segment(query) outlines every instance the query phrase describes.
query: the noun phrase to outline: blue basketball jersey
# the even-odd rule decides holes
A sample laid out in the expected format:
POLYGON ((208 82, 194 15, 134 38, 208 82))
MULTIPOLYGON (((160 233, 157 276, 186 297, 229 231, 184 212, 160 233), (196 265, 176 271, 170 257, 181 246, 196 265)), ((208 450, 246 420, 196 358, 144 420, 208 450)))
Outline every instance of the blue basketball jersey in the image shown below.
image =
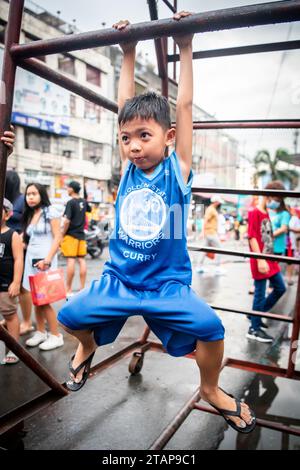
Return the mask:
POLYGON ((186 225, 191 194, 192 172, 189 177, 188 183, 184 184, 177 156, 175 152, 161 162, 152 174, 148 175, 143 171, 130 162, 125 170, 120 183, 115 208, 116 212, 115 223, 115 228, 111 236, 109 247, 110 255, 110 260, 104 264, 104 272, 117 276, 120 280, 132 288, 152 290, 157 289, 166 281, 176 280, 190 286, 192 275, 191 265, 187 249, 186 236, 186 225))

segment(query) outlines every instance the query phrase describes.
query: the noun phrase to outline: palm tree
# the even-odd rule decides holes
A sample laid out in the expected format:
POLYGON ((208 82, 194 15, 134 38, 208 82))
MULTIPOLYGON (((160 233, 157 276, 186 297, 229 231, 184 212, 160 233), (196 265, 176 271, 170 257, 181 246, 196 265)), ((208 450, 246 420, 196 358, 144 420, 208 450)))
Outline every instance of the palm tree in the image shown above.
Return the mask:
POLYGON ((292 189, 293 189, 297 186, 298 182, 299 175, 298 171, 289 169, 283 170, 279 169, 278 165, 280 161, 284 161, 290 154, 284 149, 280 148, 277 149, 273 158, 271 158, 270 152, 265 149, 258 151, 254 159, 254 163, 256 170, 254 178, 262 177, 268 175, 271 177, 271 180, 280 180, 283 182, 289 181, 292 189))

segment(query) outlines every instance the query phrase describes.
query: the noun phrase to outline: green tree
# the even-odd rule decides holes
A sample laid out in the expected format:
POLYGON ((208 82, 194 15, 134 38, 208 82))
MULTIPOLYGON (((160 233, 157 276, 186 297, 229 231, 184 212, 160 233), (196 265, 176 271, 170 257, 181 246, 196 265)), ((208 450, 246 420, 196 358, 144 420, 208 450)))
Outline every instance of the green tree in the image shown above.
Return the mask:
POLYGON ((258 151, 254 159, 254 163, 256 170, 254 177, 256 179, 268 175, 270 176, 271 180, 279 180, 283 182, 289 181, 291 185, 291 189, 293 189, 297 186, 299 177, 298 171, 289 169, 282 170, 278 168, 280 161, 284 161, 289 155, 288 151, 284 149, 280 148, 276 150, 275 154, 272 159, 269 151, 265 149, 258 151))

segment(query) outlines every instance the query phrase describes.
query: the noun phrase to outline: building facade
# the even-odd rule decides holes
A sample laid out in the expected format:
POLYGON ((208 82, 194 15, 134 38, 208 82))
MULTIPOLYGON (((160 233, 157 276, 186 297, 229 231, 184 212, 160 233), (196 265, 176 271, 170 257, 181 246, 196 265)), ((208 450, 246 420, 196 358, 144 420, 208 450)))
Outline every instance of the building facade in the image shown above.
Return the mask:
MULTIPOLYGON (((41 182, 47 186, 51 197, 64 198, 66 194, 66 185, 69 180, 75 179, 85 186, 89 199, 100 202, 112 202, 111 192, 115 195, 120 176, 120 160, 118 148, 117 116, 113 113, 97 106, 64 89, 23 70, 18 68, 14 98, 13 119, 16 130, 16 140, 15 151, 9 160, 8 167, 16 169, 20 175, 23 187, 30 182, 41 182)), ((113 46, 38 57, 51 68, 69 76, 98 93, 116 102, 122 58, 122 53, 118 47, 113 46)), ((238 158, 238 141, 226 134, 221 130, 198 130, 194 132, 193 149, 193 168, 196 180, 200 174, 202 181, 209 181, 212 186, 236 187, 236 170, 238 158)), ((24 11, 20 43, 53 38, 66 34, 78 32, 74 26, 66 23, 28 0, 24 11)), ((137 56, 135 80, 137 94, 149 91, 161 92, 161 80, 154 71, 154 66, 141 56, 137 56)), ((0 6, 0 60, 9 5, 7 1, 1 1, 0 6)), ((169 100, 173 122, 175 117, 177 86, 174 80, 169 80, 169 100)), ((215 119, 198 106, 193 105, 193 118, 198 121, 215 119)))
MULTIPOLYGON (((80 182, 86 189, 90 200, 105 202, 110 201, 109 183, 111 176, 111 161, 114 124, 112 113, 83 99, 60 87, 24 70, 18 69, 17 73, 12 120, 16 131, 16 141, 15 150, 8 163, 8 168, 15 168, 21 177, 22 188, 30 182, 40 182, 46 185, 52 198, 65 198, 67 181, 74 179, 80 182)), ((52 68, 74 79, 85 86, 114 101, 113 70, 109 59, 99 48, 63 54, 48 55, 38 58, 52 68)), ((74 32, 74 28, 31 2, 26 2, 22 24, 21 43, 42 39, 49 39, 74 32)), ((0 55, 3 50, 4 33, 8 15, 9 3, 3 0, 0 4, 0 55)))

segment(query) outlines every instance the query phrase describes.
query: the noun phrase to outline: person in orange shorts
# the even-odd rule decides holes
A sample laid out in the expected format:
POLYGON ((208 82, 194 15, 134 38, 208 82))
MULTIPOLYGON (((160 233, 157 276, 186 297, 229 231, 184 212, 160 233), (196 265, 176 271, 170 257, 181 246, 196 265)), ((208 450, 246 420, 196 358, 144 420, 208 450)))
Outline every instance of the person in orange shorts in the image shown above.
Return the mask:
POLYGON ((85 286, 86 276, 87 271, 85 257, 87 252, 84 229, 86 212, 90 210, 86 200, 79 196, 81 185, 76 181, 71 181, 67 186, 68 194, 72 198, 67 202, 64 214, 64 220, 63 233, 64 237, 61 246, 62 253, 67 259, 67 283, 66 281, 67 296, 72 296, 72 284, 75 272, 75 264, 77 259, 79 263, 80 275, 80 287, 82 290, 85 286))

